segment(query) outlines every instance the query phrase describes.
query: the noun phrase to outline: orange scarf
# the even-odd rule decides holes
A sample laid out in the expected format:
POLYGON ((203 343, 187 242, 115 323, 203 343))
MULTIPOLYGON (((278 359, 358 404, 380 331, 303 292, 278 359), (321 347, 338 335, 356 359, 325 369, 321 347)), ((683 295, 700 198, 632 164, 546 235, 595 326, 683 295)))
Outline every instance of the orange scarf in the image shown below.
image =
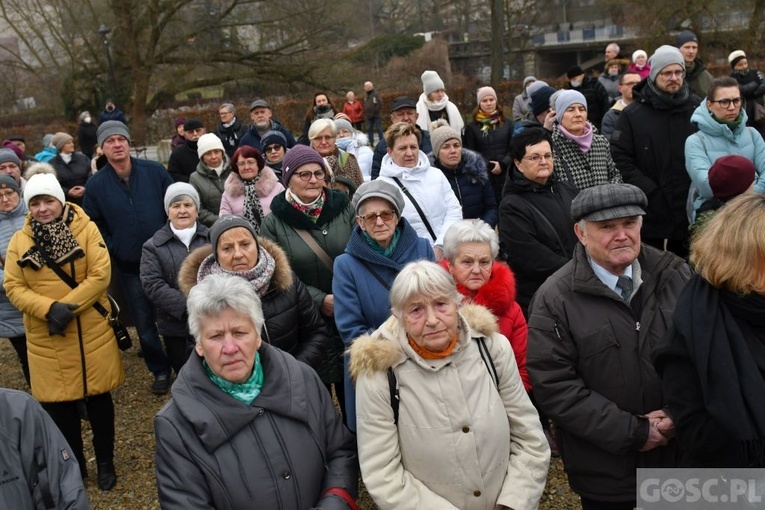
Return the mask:
POLYGON ((446 349, 440 352, 434 352, 420 346, 413 340, 411 336, 407 335, 408 341, 413 350, 424 359, 442 359, 450 355, 457 343, 459 335, 457 332, 446 349))

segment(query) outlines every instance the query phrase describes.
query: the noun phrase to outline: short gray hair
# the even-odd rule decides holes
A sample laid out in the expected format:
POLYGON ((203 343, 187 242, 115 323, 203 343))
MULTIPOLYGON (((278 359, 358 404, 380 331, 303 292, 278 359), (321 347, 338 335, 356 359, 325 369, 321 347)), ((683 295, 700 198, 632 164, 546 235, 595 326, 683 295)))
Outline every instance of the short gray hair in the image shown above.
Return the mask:
POLYGON ((493 257, 495 260, 499 252, 499 241, 496 232, 486 223, 482 220, 478 219, 465 219, 457 222, 450 226, 444 237, 443 246, 444 256, 449 262, 453 262, 459 251, 460 246, 464 243, 485 243, 489 245, 493 257))
POLYGON ((455 303, 459 304, 462 297, 456 287, 454 279, 444 268, 433 262, 425 260, 420 260, 406 265, 400 272, 394 281, 390 291, 390 301, 394 315, 400 317, 405 305, 414 298, 419 295, 432 297, 445 296, 452 299, 455 303))
POLYGON ((254 289, 244 278, 230 275, 215 275, 209 276, 193 287, 189 293, 187 301, 188 321, 189 331, 198 344, 201 340, 201 328, 203 319, 216 316, 225 310, 230 309, 251 320, 257 332, 260 333, 264 322, 264 318, 260 299, 254 289))
POLYGON ((235 113, 236 111, 235 106, 231 103, 224 103, 219 107, 219 111, 225 109, 230 113, 235 113))
POLYGON ((335 122, 331 119, 316 119, 311 125, 308 132, 308 137, 311 141, 323 131, 328 128, 329 128, 334 137, 337 133, 337 128, 335 122))

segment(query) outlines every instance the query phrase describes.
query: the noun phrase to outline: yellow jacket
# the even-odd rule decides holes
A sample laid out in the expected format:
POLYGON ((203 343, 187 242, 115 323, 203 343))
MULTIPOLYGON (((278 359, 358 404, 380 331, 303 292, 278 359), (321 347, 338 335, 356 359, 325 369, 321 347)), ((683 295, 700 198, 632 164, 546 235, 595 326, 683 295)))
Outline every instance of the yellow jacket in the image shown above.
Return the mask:
POLYGON ((69 229, 87 255, 61 267, 80 284, 73 290, 53 272, 47 265, 36 271, 30 267, 21 268, 17 262, 34 244, 31 222, 31 213, 27 215, 24 227, 13 235, 8 248, 5 269, 5 289, 10 302, 23 313, 26 335, 33 397, 42 402, 57 402, 77 400, 87 395, 98 395, 112 390, 124 383, 124 373, 121 358, 111 326, 92 306, 97 299, 105 309, 110 310, 106 294, 111 274, 110 259, 107 248, 97 227, 79 206, 68 203, 75 213, 69 229), (79 305, 74 312, 76 317, 67 327, 65 336, 50 336, 46 315, 54 302, 79 305))

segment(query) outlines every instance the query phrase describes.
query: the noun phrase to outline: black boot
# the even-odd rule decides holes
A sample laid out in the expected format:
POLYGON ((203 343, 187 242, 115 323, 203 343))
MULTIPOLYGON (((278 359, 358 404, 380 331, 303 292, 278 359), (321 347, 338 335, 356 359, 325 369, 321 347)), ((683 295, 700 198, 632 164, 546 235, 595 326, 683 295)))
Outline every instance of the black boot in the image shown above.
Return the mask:
POLYGON ((105 462, 98 462, 98 472, 97 483, 99 488, 104 491, 110 490, 115 486, 117 478, 113 461, 109 461, 105 462))

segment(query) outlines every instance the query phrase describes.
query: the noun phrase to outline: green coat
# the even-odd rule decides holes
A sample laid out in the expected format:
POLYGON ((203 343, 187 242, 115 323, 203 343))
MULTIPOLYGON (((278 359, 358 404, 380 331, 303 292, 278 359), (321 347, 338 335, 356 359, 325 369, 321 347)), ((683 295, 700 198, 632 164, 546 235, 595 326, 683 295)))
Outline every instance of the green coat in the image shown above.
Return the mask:
POLYGON ((195 172, 190 175, 189 182, 198 192, 200 200, 200 206, 198 214, 200 222, 209 228, 218 218, 222 195, 224 190, 224 185, 232 170, 227 156, 224 160, 224 169, 220 176, 212 169, 200 161, 195 172))

